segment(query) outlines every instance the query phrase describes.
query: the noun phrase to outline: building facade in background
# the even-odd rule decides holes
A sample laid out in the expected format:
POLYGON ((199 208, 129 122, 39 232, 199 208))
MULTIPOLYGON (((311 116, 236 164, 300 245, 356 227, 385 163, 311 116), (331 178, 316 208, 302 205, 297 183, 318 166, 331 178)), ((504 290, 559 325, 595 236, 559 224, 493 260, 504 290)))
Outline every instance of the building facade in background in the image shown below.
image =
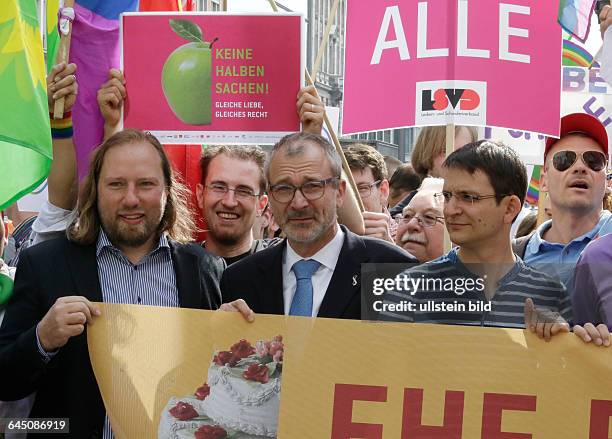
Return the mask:
POLYGON ((224 4, 227 0, 195 0, 196 10, 199 11, 212 11, 212 12, 225 10, 226 8, 224 4))

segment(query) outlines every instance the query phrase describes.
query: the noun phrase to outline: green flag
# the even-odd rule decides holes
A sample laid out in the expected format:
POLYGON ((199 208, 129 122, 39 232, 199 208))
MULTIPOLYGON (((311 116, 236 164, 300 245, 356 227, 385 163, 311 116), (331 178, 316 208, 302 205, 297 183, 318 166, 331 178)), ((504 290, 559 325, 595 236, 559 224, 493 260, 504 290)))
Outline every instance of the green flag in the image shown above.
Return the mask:
POLYGON ((47 67, 47 72, 50 72, 55 64, 56 55, 59 48, 60 38, 57 26, 58 26, 58 20, 59 0, 46 0, 46 20, 45 18, 46 31, 47 67))
POLYGON ((52 146, 46 90, 45 65, 36 9, 36 2, 32 0, 2 0, 0 11, 0 197, 0 209, 9 205, 38 186, 46 177, 49 171, 52 158, 52 146))

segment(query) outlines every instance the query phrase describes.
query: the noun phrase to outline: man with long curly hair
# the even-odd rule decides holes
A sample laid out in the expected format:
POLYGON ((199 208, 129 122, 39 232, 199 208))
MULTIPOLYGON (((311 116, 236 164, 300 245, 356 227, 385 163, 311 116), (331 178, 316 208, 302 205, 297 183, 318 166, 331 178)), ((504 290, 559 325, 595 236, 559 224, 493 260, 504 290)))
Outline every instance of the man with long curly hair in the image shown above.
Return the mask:
POLYGON ((13 298, 9 303, 0 332, 0 376, 11 377, 0 385, 0 400, 16 400, 36 391, 36 397, 30 418, 70 418, 70 437, 111 437, 110 427, 88 356, 85 328, 100 311, 94 302, 119 303, 209 309, 216 309, 220 304, 219 280, 225 264, 221 259, 208 253, 198 245, 190 243, 194 226, 187 207, 184 187, 175 180, 170 163, 161 145, 154 136, 135 130, 126 130, 109 137, 93 154, 89 172, 83 183, 76 220, 68 229, 66 237, 45 242, 25 250, 19 260, 13 298))

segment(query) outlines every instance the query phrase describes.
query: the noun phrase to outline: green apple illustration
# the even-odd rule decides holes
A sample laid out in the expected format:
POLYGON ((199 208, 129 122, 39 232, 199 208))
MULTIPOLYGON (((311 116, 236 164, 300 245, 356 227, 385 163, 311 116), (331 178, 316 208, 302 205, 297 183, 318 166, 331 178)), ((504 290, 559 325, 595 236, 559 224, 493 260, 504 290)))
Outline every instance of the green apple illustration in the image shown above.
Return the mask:
POLYGON ((162 71, 162 88, 167 102, 174 113, 182 122, 191 125, 209 125, 211 121, 211 92, 212 46, 219 38, 215 38, 212 42, 205 42, 202 31, 198 25, 188 20, 170 20, 169 23, 174 32, 182 38, 190 42, 179 47, 171 53, 165 62, 162 71))

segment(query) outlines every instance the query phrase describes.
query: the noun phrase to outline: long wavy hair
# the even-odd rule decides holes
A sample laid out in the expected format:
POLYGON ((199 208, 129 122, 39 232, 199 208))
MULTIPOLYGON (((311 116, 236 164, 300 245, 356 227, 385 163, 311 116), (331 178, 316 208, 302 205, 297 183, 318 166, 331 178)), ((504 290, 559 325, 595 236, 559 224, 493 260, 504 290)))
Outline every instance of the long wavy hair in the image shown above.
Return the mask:
POLYGON ((167 195, 167 199, 163 215, 157 230, 158 234, 166 232, 175 241, 185 243, 192 240, 192 235, 197 230, 187 201, 190 193, 186 186, 177 180, 169 160, 162 146, 156 137, 147 132, 134 129, 127 129, 113 135, 99 146, 92 154, 89 171, 83 181, 80 192, 78 206, 78 215, 67 230, 68 239, 82 245, 90 245, 97 241, 101 225, 100 216, 98 210, 98 184, 106 153, 112 148, 118 146, 143 142, 147 142, 156 150, 160 157, 167 195))

